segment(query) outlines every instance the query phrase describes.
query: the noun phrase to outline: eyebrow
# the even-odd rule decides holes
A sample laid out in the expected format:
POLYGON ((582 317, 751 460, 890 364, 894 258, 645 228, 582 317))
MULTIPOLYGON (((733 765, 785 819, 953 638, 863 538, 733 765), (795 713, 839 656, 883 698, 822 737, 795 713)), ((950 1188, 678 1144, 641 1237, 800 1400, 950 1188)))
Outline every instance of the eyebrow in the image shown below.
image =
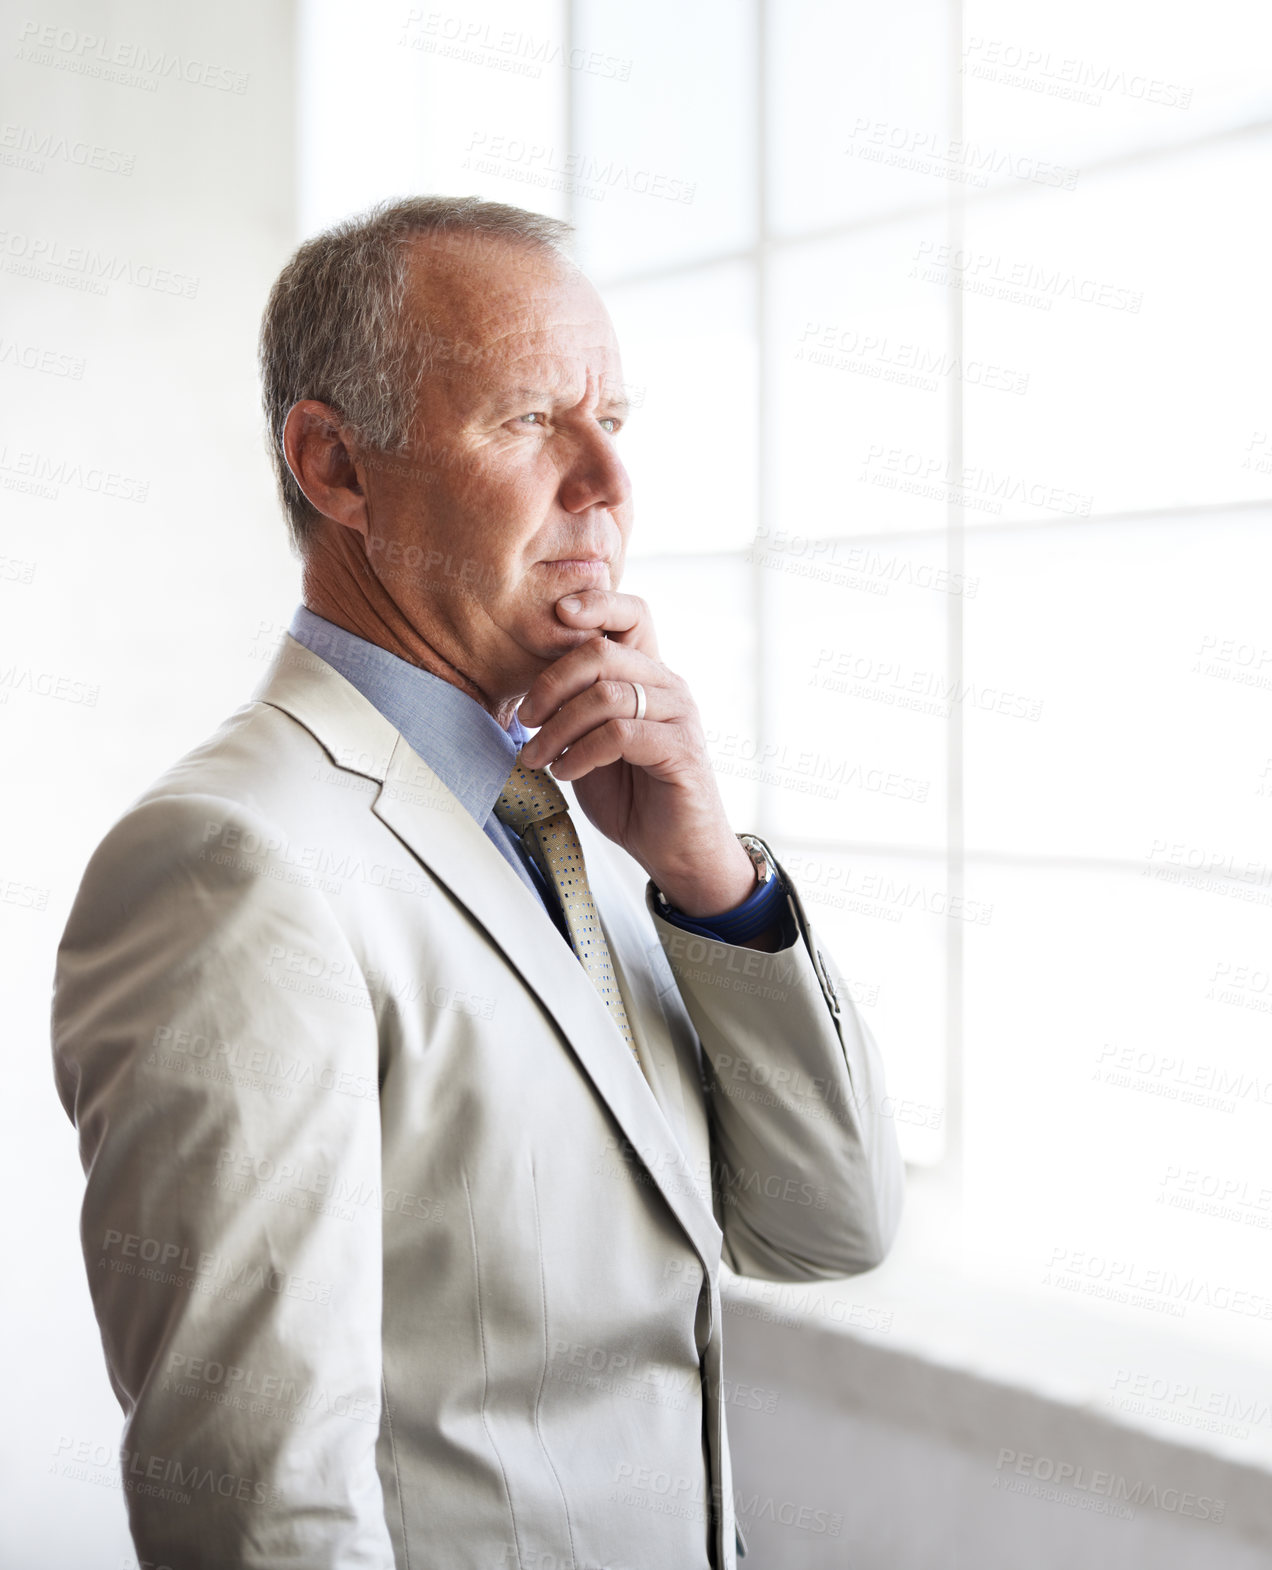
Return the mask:
MULTIPOLYGON (((494 401, 497 406, 515 405, 528 402, 549 407, 556 401, 558 395, 541 388, 523 387, 510 390, 506 395, 499 395, 494 401)), ((601 397, 599 407, 623 418, 629 417, 631 410, 630 401, 623 392, 601 397)))

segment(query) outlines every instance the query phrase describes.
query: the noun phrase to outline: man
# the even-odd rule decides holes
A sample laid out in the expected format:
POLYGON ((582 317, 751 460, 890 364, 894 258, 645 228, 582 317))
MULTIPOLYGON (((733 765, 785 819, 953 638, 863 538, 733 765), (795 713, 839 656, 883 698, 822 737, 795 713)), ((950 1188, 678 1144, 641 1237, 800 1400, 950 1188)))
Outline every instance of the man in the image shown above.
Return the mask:
POLYGON ((848 1275, 879 1263, 897 1226, 902 1181, 874 1046, 770 849, 727 824, 687 686, 661 663, 648 607, 618 590, 633 512, 618 445, 624 414, 619 353, 600 298, 563 253, 564 225, 502 205, 422 198, 383 208, 304 245, 274 285, 261 336, 264 394, 287 515, 304 564, 304 605, 256 697, 151 788, 111 831, 89 865, 59 953, 53 1024, 58 1082, 87 1170, 83 1244, 110 1375, 126 1414, 122 1472, 140 1558, 180 1570, 464 1567, 690 1570, 734 1564, 735 1529, 721 1387, 719 1267, 781 1281, 848 1275))

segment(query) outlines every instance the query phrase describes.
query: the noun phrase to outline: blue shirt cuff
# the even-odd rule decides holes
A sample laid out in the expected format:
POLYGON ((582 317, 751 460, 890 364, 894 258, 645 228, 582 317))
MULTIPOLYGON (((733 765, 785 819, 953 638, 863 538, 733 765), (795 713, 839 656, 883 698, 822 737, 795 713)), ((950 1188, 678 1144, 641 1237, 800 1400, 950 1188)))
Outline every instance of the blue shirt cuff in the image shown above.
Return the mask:
POLYGON ((671 924, 700 936, 732 945, 738 945, 758 935, 776 924, 781 923, 783 946, 788 945, 793 937, 784 887, 780 876, 774 876, 754 890, 743 903, 731 910, 715 916, 698 918, 691 917, 668 905, 659 908, 659 914, 671 924))

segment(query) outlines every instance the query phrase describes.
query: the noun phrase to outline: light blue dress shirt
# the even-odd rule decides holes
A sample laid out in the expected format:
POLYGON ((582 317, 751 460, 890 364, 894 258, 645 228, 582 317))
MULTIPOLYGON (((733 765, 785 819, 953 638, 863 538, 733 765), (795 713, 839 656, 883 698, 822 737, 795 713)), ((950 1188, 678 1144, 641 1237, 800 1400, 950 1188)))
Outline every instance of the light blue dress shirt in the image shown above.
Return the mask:
MULTIPOLYGON (((289 629, 294 638, 348 680, 402 735, 410 747, 439 777, 535 895, 568 943, 568 933, 558 898, 529 855, 516 832, 493 814, 494 806, 513 768, 519 749, 530 736, 514 714, 506 731, 479 703, 451 683, 326 620, 302 605, 296 610, 289 629)), ((731 943, 780 919, 781 889, 775 879, 724 916, 694 920, 669 907, 663 913, 675 926, 731 943)))
POLYGON ((559 903, 512 828, 496 817, 492 809, 513 768, 519 748, 530 736, 514 715, 506 731, 478 702, 451 683, 326 620, 302 605, 296 609, 289 631, 295 639, 341 674, 400 732, 411 748, 440 778, 533 893, 565 935, 559 903))

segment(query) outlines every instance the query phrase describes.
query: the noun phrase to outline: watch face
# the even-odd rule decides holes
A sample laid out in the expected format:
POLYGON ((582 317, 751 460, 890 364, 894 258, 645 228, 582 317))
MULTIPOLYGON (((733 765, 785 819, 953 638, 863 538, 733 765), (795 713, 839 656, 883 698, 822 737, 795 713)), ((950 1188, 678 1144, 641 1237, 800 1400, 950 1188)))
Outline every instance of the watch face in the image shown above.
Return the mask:
POLYGON ((744 834, 737 836, 751 859, 756 869, 758 883, 762 885, 768 882, 774 874, 774 867, 763 846, 754 836, 744 834))

